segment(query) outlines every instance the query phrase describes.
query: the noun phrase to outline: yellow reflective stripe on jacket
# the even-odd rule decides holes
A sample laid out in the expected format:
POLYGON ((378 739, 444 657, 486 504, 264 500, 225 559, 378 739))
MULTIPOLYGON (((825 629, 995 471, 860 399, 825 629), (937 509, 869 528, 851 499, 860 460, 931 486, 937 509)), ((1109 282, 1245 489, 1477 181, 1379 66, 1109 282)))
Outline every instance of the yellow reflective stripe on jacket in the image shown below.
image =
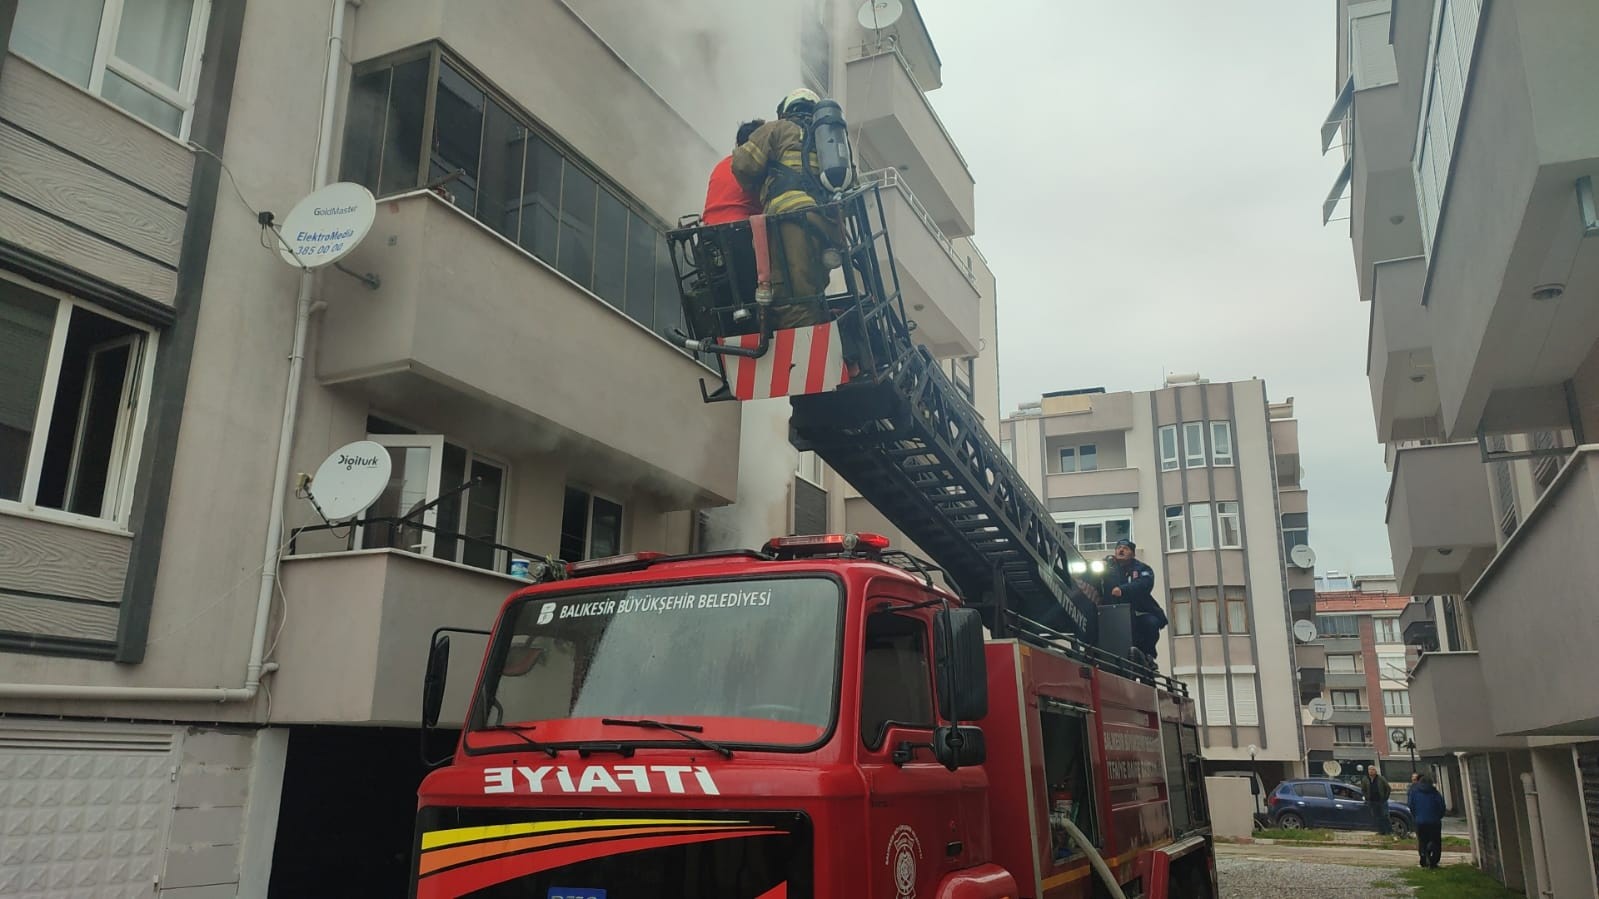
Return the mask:
POLYGON ((765 207, 766 214, 775 215, 794 211, 800 209, 813 207, 817 205, 815 199, 803 191, 788 191, 768 200, 765 207))

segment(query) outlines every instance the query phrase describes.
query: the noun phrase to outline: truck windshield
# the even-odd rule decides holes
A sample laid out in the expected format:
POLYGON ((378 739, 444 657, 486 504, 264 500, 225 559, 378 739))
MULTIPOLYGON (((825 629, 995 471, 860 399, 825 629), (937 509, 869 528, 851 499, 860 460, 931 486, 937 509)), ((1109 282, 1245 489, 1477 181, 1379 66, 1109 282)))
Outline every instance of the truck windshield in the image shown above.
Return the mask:
MULTIPOLYGON (((678 741, 671 733, 604 724, 602 719, 649 719, 702 726, 705 739, 749 745, 805 746, 817 743, 831 728, 838 670, 841 587, 828 578, 804 577, 669 584, 570 595, 530 597, 507 611, 509 624, 495 644, 472 720, 474 728, 530 724, 543 745, 596 741, 629 743, 678 741)), ((472 740, 474 747, 490 742, 487 734, 472 740)))

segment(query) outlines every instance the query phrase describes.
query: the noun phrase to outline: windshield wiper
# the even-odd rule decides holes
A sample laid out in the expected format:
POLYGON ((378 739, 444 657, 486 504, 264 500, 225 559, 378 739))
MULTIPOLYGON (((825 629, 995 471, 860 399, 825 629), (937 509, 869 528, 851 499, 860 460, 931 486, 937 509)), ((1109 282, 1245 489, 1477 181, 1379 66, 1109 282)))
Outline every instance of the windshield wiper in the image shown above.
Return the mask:
POLYGON ((501 732, 513 734, 535 749, 545 753, 552 758, 557 757, 558 753, 554 747, 548 746, 528 736, 525 731, 534 729, 533 725, 514 725, 500 724, 498 725, 489 725, 472 729, 469 733, 486 732, 501 732))
POLYGON ((669 731, 705 749, 716 752, 729 760, 734 756, 731 750, 697 735, 705 729, 700 725, 674 724, 651 719, 629 719, 603 718, 601 724, 611 726, 626 726, 669 731))

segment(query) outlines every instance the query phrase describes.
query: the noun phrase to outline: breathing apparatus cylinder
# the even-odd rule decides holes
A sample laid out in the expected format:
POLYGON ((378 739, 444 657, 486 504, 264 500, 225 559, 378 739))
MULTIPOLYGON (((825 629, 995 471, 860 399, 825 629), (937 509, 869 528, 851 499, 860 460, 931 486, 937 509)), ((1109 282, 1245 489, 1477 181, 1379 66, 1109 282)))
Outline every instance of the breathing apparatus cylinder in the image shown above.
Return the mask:
POLYGON ((822 187, 829 192, 838 193, 850 188, 854 181, 854 165, 845 122, 840 105, 832 99, 824 99, 817 103, 813 113, 809 139, 815 150, 818 170, 815 174, 822 187))

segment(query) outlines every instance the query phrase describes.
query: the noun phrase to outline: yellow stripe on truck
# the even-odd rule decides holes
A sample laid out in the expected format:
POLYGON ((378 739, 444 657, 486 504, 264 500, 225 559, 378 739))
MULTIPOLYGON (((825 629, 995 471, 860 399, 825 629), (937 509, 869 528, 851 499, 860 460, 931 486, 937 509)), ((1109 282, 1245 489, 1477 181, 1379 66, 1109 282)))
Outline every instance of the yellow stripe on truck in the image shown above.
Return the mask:
POLYGON ((749 822, 720 820, 713 821, 670 819, 582 819, 471 827, 425 832, 422 838, 422 850, 427 850, 482 840, 540 833, 546 833, 595 828, 636 827, 674 825, 693 825, 711 828, 726 826, 745 826, 749 822))

